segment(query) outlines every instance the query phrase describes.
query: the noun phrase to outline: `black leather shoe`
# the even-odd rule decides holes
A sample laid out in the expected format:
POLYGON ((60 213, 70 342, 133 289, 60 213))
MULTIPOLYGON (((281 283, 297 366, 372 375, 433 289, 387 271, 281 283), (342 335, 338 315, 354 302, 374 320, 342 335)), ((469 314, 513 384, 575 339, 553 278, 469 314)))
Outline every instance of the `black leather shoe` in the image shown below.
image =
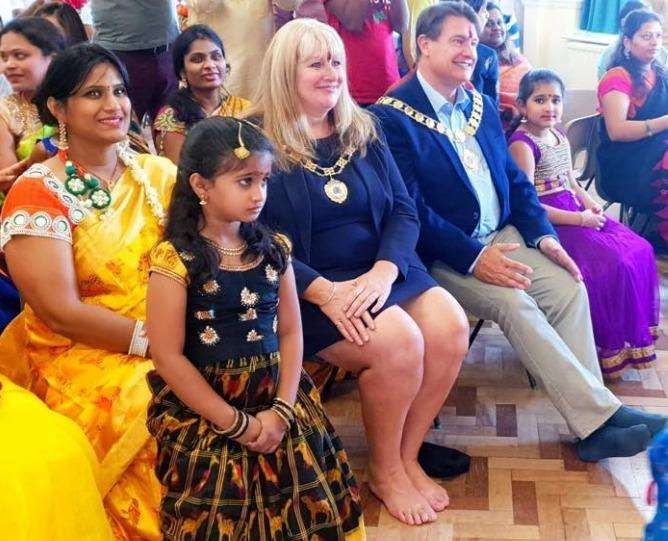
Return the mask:
POLYGON ((424 442, 419 449, 418 458, 418 462, 428 476, 438 478, 445 478, 457 476, 468 472, 470 467, 470 456, 458 450, 438 445, 432 443, 424 442))

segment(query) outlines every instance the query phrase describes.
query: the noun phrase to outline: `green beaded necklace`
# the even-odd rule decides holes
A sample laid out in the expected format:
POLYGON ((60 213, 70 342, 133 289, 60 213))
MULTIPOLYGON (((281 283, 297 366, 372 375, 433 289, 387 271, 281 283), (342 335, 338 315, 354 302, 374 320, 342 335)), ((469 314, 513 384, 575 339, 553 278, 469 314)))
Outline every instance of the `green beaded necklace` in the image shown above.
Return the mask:
POLYGON ((101 186, 101 180, 85 171, 70 160, 65 152, 62 149, 59 153, 60 159, 64 162, 65 168, 65 173, 67 178, 64 184, 65 189, 70 193, 80 199, 85 207, 101 210, 108 208, 112 201, 111 192, 106 188, 101 186))

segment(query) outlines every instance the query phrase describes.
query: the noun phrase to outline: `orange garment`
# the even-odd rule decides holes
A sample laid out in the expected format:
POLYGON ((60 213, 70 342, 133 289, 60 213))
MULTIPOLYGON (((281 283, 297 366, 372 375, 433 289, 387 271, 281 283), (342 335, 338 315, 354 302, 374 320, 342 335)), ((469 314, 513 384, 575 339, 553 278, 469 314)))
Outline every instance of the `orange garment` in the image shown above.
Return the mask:
POLYGON ((523 76, 530 71, 532 67, 528 60, 520 54, 517 60, 513 65, 500 64, 499 69, 499 108, 501 112, 501 118, 507 123, 519 114, 516 105, 516 101, 520 82, 523 76))

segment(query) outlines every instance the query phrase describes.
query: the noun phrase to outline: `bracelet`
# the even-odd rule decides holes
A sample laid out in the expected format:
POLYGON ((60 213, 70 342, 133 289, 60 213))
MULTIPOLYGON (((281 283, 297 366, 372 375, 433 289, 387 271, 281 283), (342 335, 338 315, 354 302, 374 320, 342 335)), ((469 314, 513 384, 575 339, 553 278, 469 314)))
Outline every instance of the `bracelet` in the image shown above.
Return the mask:
POLYGON ((52 137, 47 137, 43 139, 42 138, 42 143, 47 153, 51 156, 56 155, 58 152, 58 148, 53 142, 52 137))
POLYGON ((136 319, 130 344, 128 351, 128 354, 146 358, 149 346, 149 341, 144 326, 144 322, 136 319))
POLYGON ((333 299, 337 289, 337 287, 336 283, 332 282, 332 284, 330 292, 326 300, 318 306, 322 307, 328 304, 333 299))
POLYGON ((226 429, 221 429, 212 423, 211 428, 216 434, 227 437, 230 439, 236 439, 242 436, 248 429, 250 422, 250 418, 246 412, 235 409, 235 417, 231 426, 226 429))
POLYGON ((654 133, 649 123, 649 120, 644 120, 646 132, 648 137, 650 137, 654 136, 654 133))
POLYGON ((295 411, 294 407, 284 400, 280 398, 275 397, 270 408, 275 413, 285 422, 288 429, 295 419, 295 411))

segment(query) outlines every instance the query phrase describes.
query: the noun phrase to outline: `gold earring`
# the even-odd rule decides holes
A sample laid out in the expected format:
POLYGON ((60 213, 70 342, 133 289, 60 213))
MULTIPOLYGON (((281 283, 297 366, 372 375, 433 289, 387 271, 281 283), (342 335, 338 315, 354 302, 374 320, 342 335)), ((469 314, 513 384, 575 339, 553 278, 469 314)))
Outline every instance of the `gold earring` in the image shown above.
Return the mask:
POLYGON ((58 148, 65 151, 68 147, 67 130, 66 125, 63 121, 59 121, 59 137, 58 148))
POLYGON ((200 199, 199 203, 201 206, 205 206, 207 203, 206 199, 202 198, 203 199, 200 199))
POLYGON ((188 83, 185 77, 183 76, 180 77, 178 85, 179 90, 183 90, 187 88, 188 87, 188 83))

